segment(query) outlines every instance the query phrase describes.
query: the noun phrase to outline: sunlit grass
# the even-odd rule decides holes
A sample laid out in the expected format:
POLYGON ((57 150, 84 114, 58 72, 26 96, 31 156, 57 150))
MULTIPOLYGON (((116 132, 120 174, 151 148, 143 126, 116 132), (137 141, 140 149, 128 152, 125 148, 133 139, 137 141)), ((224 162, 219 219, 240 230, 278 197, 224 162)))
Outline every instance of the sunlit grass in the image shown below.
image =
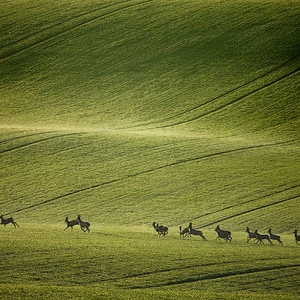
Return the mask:
POLYGON ((14 229, 11 224, 0 228, 1 273, 0 290, 7 299, 259 299, 296 299, 299 279, 299 247, 295 244, 292 232, 299 227, 300 164, 299 141, 299 20, 300 6, 298 0, 280 1, 217 1, 213 0, 169 1, 125 1, 13 0, 0 3, 0 64, 1 90, 0 151, 1 179, 0 214, 15 218, 21 229, 14 229), (246 243, 246 226, 263 234, 270 228, 282 237, 284 247, 246 243), (91 234, 84 233, 77 227, 63 231, 65 217, 76 218, 78 214, 91 223, 91 234), (208 243, 196 238, 179 238, 178 226, 187 226, 189 222, 204 231, 208 243), (233 232, 233 242, 216 241, 215 224, 233 232), (165 237, 159 237, 151 226, 154 221, 169 227, 169 234, 165 237))
POLYGON ((233 243, 215 240, 216 234, 212 231, 206 231, 207 243, 195 237, 180 238, 176 227, 170 229, 169 235, 163 237, 157 235, 152 227, 106 226, 91 226, 91 233, 84 233, 77 227, 63 231, 63 223, 59 226, 25 224, 19 229, 8 227, 1 229, 1 253, 7 259, 1 261, 2 277, 1 289, 12 295, 39 298, 43 297, 56 299, 62 295, 68 294, 80 300, 85 294, 104 299, 105 294, 110 300, 114 297, 125 300, 128 296, 145 298, 152 294, 151 299, 158 295, 164 298, 172 298, 196 297, 214 299, 218 294, 224 297, 239 297, 250 293, 254 295, 265 294, 266 299, 271 299, 272 293, 267 297, 267 291, 277 289, 279 295, 289 294, 291 298, 297 294, 297 274, 300 263, 294 255, 298 249, 291 235, 282 236, 285 246, 258 245, 253 242, 246 243, 246 233, 233 233, 233 243), (278 272, 284 275, 279 279, 278 272), (100 289, 104 294, 99 293, 100 289))

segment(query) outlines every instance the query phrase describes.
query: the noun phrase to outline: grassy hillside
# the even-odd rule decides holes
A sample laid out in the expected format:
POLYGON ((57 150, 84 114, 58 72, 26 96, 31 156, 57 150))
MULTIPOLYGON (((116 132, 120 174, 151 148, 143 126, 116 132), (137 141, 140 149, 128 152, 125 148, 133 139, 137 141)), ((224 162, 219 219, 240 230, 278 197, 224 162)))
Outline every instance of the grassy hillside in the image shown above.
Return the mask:
MULTIPOLYGON (((199 298, 201 280, 190 278, 195 269, 183 260, 179 273, 185 277, 180 281, 175 266, 181 256, 177 226, 193 222, 194 227, 203 229, 209 237, 209 243, 201 250, 208 266, 217 264, 211 253, 225 254, 214 240, 216 223, 235 233, 236 246, 230 248, 230 257, 258 256, 257 263, 262 265, 253 272, 250 260, 244 266, 227 261, 223 263, 230 280, 220 284, 212 298, 233 297, 224 286, 233 284, 237 287, 234 297, 251 297, 260 274, 264 272, 266 282, 272 282, 286 300, 294 298, 296 284, 285 282, 281 287, 277 270, 291 276, 299 269, 299 260, 293 261, 296 249, 292 235, 293 230, 300 229, 298 204, 300 195, 300 104, 299 99, 300 83, 299 27, 300 4, 298 0, 279 1, 153 0, 23 1, 15 0, 0 4, 0 25, 3 33, 0 37, 0 105, 0 149, 2 192, 0 197, 0 214, 14 217, 21 226, 20 232, 7 227, 1 231, 2 248, 12 264, 16 258, 6 246, 17 243, 24 254, 32 251, 25 245, 37 237, 37 261, 30 262, 36 269, 39 261, 53 260, 58 246, 65 239, 71 246, 88 238, 78 230, 71 236, 62 233, 65 217, 75 218, 79 213, 93 224, 89 242, 98 249, 87 254, 86 260, 98 264, 96 257, 103 255, 102 246, 114 252, 115 257, 124 255, 120 245, 134 240, 142 252, 156 243, 160 257, 166 250, 170 271, 167 282, 180 282, 176 287, 185 286, 186 297, 199 298), (264 232, 271 227, 285 238, 287 247, 270 253, 259 245, 244 245, 246 226, 264 232), (159 239, 151 226, 153 221, 167 225, 171 231, 166 239, 159 239), (104 240, 102 245, 98 238, 105 227, 117 240, 104 240), (47 247, 43 234, 58 239, 58 244, 47 247), (243 276, 252 282, 249 289, 242 287, 243 276), (42 257, 43 251, 50 252, 46 259, 42 257), (243 266, 248 271, 238 273, 243 266), (288 256, 286 263, 280 260, 288 256), (241 279, 235 285, 236 276, 241 279)), ((120 284, 108 284, 114 300, 119 288, 125 289, 120 299, 133 298, 126 288, 138 287, 138 298, 149 299, 148 288, 158 288, 154 276, 167 273, 159 269, 160 258, 151 267, 146 263, 154 260, 145 253, 140 258, 131 246, 126 254, 134 257, 132 266, 142 259, 131 279, 120 284), (134 276, 152 268, 145 276, 147 283, 134 276)), ((20 259, 6 276, 20 271, 26 279, 19 281, 17 291, 21 299, 23 287, 29 293, 54 296, 52 289, 44 292, 41 286, 49 284, 55 290, 55 283, 43 274, 36 290, 33 277, 26 277, 20 259)), ((56 284, 62 286, 61 295, 75 296, 69 287, 75 284, 77 259, 73 260, 74 266, 66 263, 77 252, 62 258, 63 274, 72 278, 64 285, 63 280, 56 284)), ((188 245, 188 257, 198 257, 198 244, 184 240, 188 245)), ((78 297, 85 294, 89 282, 84 275, 78 287, 78 297)), ((2 279, 0 288, 13 295, 11 279, 2 279)), ((215 266, 206 278, 220 280, 224 277, 215 266)), ((180 291, 174 293, 167 287, 161 297, 178 299, 180 291)), ((120 273, 131 273, 130 267, 121 259, 120 273)), ((99 276, 105 290, 107 277, 112 281, 115 276, 110 274, 99 276)), ((105 257, 102 268, 111 269, 110 260, 105 257)), ((204 289, 210 295, 213 286, 209 280, 204 289)), ((258 292, 267 294, 268 288, 262 284, 258 292)), ((49 278, 58 271, 55 267, 49 271, 49 278)), ((89 269, 85 275, 98 273, 95 269, 89 269)), ((95 283, 94 298, 99 287, 95 283)), ((164 282, 162 286, 174 285, 164 282)), ((202 265, 193 274, 200 272, 202 265)))
MULTIPOLYGON (((243 133, 268 129, 280 124, 286 135, 285 124, 289 129, 297 127, 297 113, 295 109, 298 103, 299 49, 298 42, 299 14, 298 1, 268 1, 263 3, 240 1, 171 1, 90 1, 86 2, 66 1, 31 1, 21 5, 21 9, 14 9, 11 4, 2 4, 2 29, 6 32, 1 41, 1 76, 5 76, 2 89, 2 100, 6 111, 1 122, 10 124, 53 125, 104 128, 124 128, 145 125, 151 127, 182 125, 190 130, 243 133)), ((14 1, 19 8, 19 1, 14 1)))
POLYGON ((208 242, 199 241, 197 237, 183 238, 174 235, 159 237, 146 227, 102 226, 93 226, 91 234, 83 234, 78 227, 71 232, 62 231, 59 225, 47 225, 24 224, 20 230, 9 228, 0 231, 1 240, 5 239, 7 244, 14 245, 15 250, 0 244, 0 249, 7 259, 0 261, 2 271, 0 290, 7 299, 60 299, 65 298, 86 299, 246 299, 298 299, 299 267, 299 250, 292 243, 290 236, 282 236, 285 246, 257 245, 253 242, 245 243, 245 234, 234 234, 235 241, 230 245, 220 241, 215 241, 213 233, 207 234, 208 242))
POLYGON ((200 1, 103 1, 99 2, 39 1, 15 2, 1 6, 1 26, 6 34, 2 36, 1 47, 1 129, 4 188, 2 207, 3 213, 12 213, 28 222, 32 218, 49 222, 62 220, 66 213, 81 210, 96 222, 148 224, 154 218, 162 219, 170 225, 194 218, 202 225, 220 221, 230 216, 239 230, 241 222, 237 215, 244 213, 246 220, 258 222, 257 214, 267 203, 270 219, 284 232, 300 222, 290 214, 290 207, 295 204, 299 195, 299 74, 300 58, 298 54, 299 12, 298 1, 281 2, 273 1, 263 3, 239 1, 232 2, 200 1), (286 221, 275 218, 279 211, 284 212, 286 221))

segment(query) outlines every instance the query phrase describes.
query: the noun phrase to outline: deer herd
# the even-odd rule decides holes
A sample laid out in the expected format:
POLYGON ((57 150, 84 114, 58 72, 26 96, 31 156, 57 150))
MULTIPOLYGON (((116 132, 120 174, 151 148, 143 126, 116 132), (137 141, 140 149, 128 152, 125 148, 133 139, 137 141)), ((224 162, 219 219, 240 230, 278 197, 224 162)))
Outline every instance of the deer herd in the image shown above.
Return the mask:
MULTIPOLYGON (((275 244, 271 241, 277 241, 279 245, 284 245, 279 235, 273 235, 271 227, 268 231, 268 234, 262 234, 258 233, 258 230, 251 232, 249 227, 246 228, 246 232, 248 235, 246 242, 248 243, 252 238, 257 244, 264 244, 264 240, 269 242, 270 246, 275 244)), ((189 226, 183 229, 181 225, 179 228, 180 237, 190 237, 193 235, 199 236, 205 241, 207 241, 202 231, 193 228, 192 223, 189 223, 189 226)), ((217 234, 216 240, 223 240, 231 242, 232 240, 232 233, 227 230, 222 230, 219 225, 214 230, 217 234)), ((164 236, 168 234, 168 227, 163 226, 153 222, 153 226, 157 233, 164 236)), ((300 236, 296 229, 293 233, 295 238, 295 242, 300 246, 299 242, 300 240, 300 236)))
MULTIPOLYGON (((279 235, 273 234, 271 227, 268 231, 268 234, 262 234, 258 233, 258 230, 252 231, 247 226, 246 231, 248 235, 246 242, 248 243, 252 238, 257 244, 264 244, 264 241, 267 241, 270 245, 274 245, 273 241, 277 241, 279 245, 284 245, 279 235)), ((68 217, 65 218, 66 227, 62 230, 64 230, 71 228, 72 231, 74 226, 79 225, 81 230, 84 232, 90 232, 90 223, 82 221, 81 215, 77 215, 77 219, 70 221, 68 217)), ((197 229, 193 228, 192 223, 189 223, 189 226, 183 229, 181 225, 179 228, 180 237, 190 237, 194 235, 201 237, 204 241, 208 241, 207 240, 202 231, 197 229)), ((219 225, 214 230, 217 234, 217 240, 224 240, 227 242, 232 242, 232 233, 227 230, 222 230, 219 225)), ((159 235, 166 236, 168 233, 168 227, 159 224, 153 221, 152 225, 155 230, 159 235)), ((4 227, 9 223, 13 224, 15 228, 21 228, 12 217, 5 219, 1 213, 0 218, 0 224, 4 225, 4 227)), ((298 235, 298 230, 294 230, 293 233, 295 238, 295 242, 300 246, 300 235, 298 235)))

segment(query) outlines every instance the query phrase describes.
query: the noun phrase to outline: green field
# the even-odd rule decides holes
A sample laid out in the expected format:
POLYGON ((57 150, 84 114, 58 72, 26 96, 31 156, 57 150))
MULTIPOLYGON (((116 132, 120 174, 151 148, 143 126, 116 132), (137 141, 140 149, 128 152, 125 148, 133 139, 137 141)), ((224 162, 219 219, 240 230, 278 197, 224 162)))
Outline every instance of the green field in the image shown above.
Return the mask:
POLYGON ((11 223, 0 228, 1 273, 0 286, 1 295, 7 299, 226 299, 297 299, 299 293, 300 267, 300 248, 295 242, 292 231, 300 228, 300 46, 300 1, 216 0, 126 0, 121 1, 35 0, 29 1, 13 0, 0 3, 0 92, 0 139, 1 185, 0 212, 5 218, 13 217, 21 227, 16 230, 11 223), (246 226, 264 233, 270 228, 283 239, 284 246, 247 242, 246 226), (91 233, 83 233, 78 226, 64 231, 66 216, 74 220, 78 214, 91 223, 91 233), (207 243, 198 237, 179 237, 179 226, 186 227, 191 222, 206 235, 207 243), (217 225, 232 232, 232 244, 217 240, 214 230, 217 225), (168 236, 159 236, 151 226, 154 221, 169 227, 168 236))

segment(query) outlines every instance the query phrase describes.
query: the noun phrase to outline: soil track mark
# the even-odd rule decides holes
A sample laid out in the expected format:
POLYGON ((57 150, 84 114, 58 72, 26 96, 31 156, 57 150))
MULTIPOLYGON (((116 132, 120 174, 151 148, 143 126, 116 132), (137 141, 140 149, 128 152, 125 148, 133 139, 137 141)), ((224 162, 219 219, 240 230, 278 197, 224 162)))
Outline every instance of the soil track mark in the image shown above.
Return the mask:
POLYGON ((22 52, 40 45, 48 41, 74 29, 85 26, 99 19, 105 18, 120 12, 121 11, 135 7, 143 4, 148 3, 153 0, 146 0, 135 3, 132 3, 132 0, 126 0, 128 1, 119 2, 114 4, 108 5, 99 9, 90 11, 79 15, 62 22, 58 23, 36 33, 34 35, 28 36, 13 43, 14 48, 18 47, 20 49, 17 49, 12 52, 8 51, 0 56, 0 61, 4 61, 9 58, 22 52), (30 40, 36 36, 38 37, 34 41, 24 46, 20 45, 20 46, 17 45, 27 40, 30 40), (101 11, 101 14, 96 14, 96 16, 91 16, 91 15, 101 11), (131 4, 124 5, 125 2, 129 2, 131 4), (107 10, 109 9, 118 6, 113 10, 107 10), (54 34, 50 32, 55 29, 56 29, 54 34), (65 28, 61 28, 62 25, 65 28), (43 37, 39 37, 40 34, 43 37), (85 17, 89 16, 89 18, 85 17))
MULTIPOLYGON (((163 128, 170 127, 187 123, 194 121, 214 113, 219 111, 241 101, 247 97, 254 94, 275 84, 282 80, 284 80, 288 77, 293 75, 300 71, 300 67, 298 67, 298 68, 285 74, 266 84, 249 92, 245 93, 242 95, 220 106, 205 113, 200 114, 194 117, 181 121, 175 122, 171 124, 158 126, 155 128, 163 128)), ((213 99, 215 100, 219 99, 221 96, 220 97, 213 99)), ((206 104, 209 103, 208 101, 206 104)))
POLYGON ((40 135, 48 134, 49 133, 53 133, 53 131, 48 131, 50 132, 46 132, 36 133, 30 134, 19 136, 14 137, 6 139, 0 141, 0 145, 1 144, 13 141, 20 139, 22 139, 35 136, 40 135))
MULTIPOLYGON (((239 207, 245 204, 247 204, 258 201, 262 199, 274 196, 300 187, 300 185, 296 185, 291 187, 290 187, 277 191, 272 192, 262 196, 236 204, 225 207, 219 210, 217 210, 213 212, 209 212, 192 218, 188 220, 185 220, 175 224, 167 224, 171 227, 172 226, 177 226, 181 224, 186 223, 200 219, 211 215, 220 213, 235 207, 239 207)), ((231 218, 237 216, 235 215, 229 217, 225 219, 220 219, 209 224, 207 224, 195 227, 196 229, 205 227, 210 225, 217 224, 217 223, 231 218)), ((238 214, 241 215, 245 213, 247 213, 251 211, 245 211, 238 214)), ((261 208, 257 208, 253 209, 253 211, 254 211, 261 208)), ((282 201, 281 199, 279 202, 282 201)))
MULTIPOLYGON (((131 1, 132 0, 126 0, 128 1, 124 1, 108 5, 92 10, 71 17, 65 20, 44 28, 33 33, 33 34, 25 36, 14 41, 15 42, 8 43, 0 48, 0 50, 5 49, 6 47, 14 45, 17 48, 19 43, 24 41, 29 40, 35 36, 40 35, 38 34, 46 33, 50 30, 51 30, 60 26, 66 25, 67 26, 71 21, 75 21, 83 17, 88 16, 92 14, 101 10, 109 8, 118 5, 118 4, 131 1)), ((1 56, 0 59, 2 58, 1 56)))
MULTIPOLYGON (((130 178, 155 172, 166 168, 175 166, 186 163, 197 162, 203 159, 214 158, 222 155, 226 155, 232 153, 250 150, 265 147, 276 146, 284 144, 291 143, 299 140, 292 140, 290 141, 273 143, 271 144, 258 145, 254 146, 250 146, 242 148, 234 149, 223 151, 217 153, 207 154, 199 157, 183 159, 172 163, 156 167, 156 168, 145 170, 138 172, 126 175, 123 177, 114 179, 80 189, 48 199, 38 203, 33 204, 23 208, 7 213, 5 215, 19 212, 39 206, 53 202, 57 200, 94 189, 111 184, 113 184, 130 178)), ((64 135, 53 137, 45 139, 43 140, 54 138, 59 138, 64 135)), ((27 146, 41 141, 36 141, 23 146, 27 146)), ((66 134, 67 136, 72 134, 66 134)))
POLYGON ((32 145, 47 141, 64 137, 68 136, 77 135, 80 133, 68 133, 70 134, 66 134, 60 135, 52 136, 29 142, 16 146, 6 149, 0 150, 0 154, 3 154, 9 152, 14 151, 31 146, 32 145))
POLYGON ((164 283, 151 284, 142 286, 133 286, 132 289, 140 289, 153 288, 169 286, 198 282, 200 281, 215 280, 234 276, 247 275, 264 272, 271 271, 279 270, 283 269, 296 268, 300 267, 300 264, 294 264, 292 265, 288 265, 272 266, 268 267, 254 268, 243 270, 240 269, 235 271, 215 273, 207 275, 197 277, 187 278, 181 280, 177 280, 171 281, 164 283))
POLYGON ((267 204, 244 211, 225 217, 209 223, 207 223, 200 227, 202 228, 219 223, 226 220, 231 219, 235 217, 241 216, 248 213, 262 209, 276 205, 292 200, 297 199, 295 198, 300 198, 300 194, 299 194, 283 199, 267 204))
POLYGON ((300 57, 299 54, 287 60, 283 63, 267 72, 245 83, 240 85, 233 89, 213 98, 186 110, 162 120, 158 120, 154 121, 146 122, 136 125, 135 127, 148 126, 150 125, 149 129, 161 128, 165 128, 187 123, 191 122, 216 112, 240 101, 247 97, 273 85, 280 81, 285 79, 290 76, 296 74, 300 69, 300 67, 292 70, 280 76, 266 84, 259 87, 248 92, 246 92, 242 95, 236 98, 231 101, 219 106, 216 108, 205 113, 199 114, 196 116, 185 120, 181 120, 176 122, 174 119, 196 111, 206 106, 214 103, 225 97, 229 96, 233 94, 238 91, 248 87, 252 84, 273 74, 283 68, 288 66, 293 61, 300 57), (169 122, 169 124, 162 125, 150 126, 159 123, 169 122))
MULTIPOLYGON (((209 263, 204 263, 185 265, 180 266, 171 268, 165 268, 157 270, 151 271, 147 271, 138 273, 130 274, 122 276, 110 278, 102 280, 103 282, 108 281, 114 281, 126 279, 133 279, 135 278, 149 276, 147 275, 163 274, 175 271, 182 271, 192 269, 202 268, 214 266, 216 265, 216 262, 213 262, 209 263)), ((229 260, 225 261, 218 261, 217 264, 221 266, 232 265, 240 264, 245 262, 245 260, 229 260)), ((277 258, 270 258, 256 259, 252 258, 251 261, 254 263, 262 263, 267 261, 269 262, 276 261, 276 262, 284 260, 284 259, 275 257, 277 258)))

